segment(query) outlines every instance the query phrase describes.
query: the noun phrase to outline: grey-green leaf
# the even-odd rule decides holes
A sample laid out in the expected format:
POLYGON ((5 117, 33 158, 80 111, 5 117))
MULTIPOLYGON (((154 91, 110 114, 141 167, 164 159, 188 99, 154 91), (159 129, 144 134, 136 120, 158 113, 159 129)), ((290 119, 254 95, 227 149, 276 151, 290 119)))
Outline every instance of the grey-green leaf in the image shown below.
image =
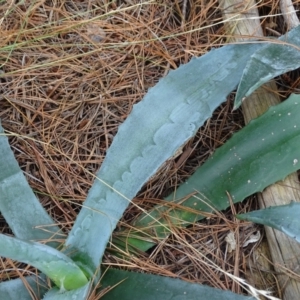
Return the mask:
MULTIPOLYGON (((61 231, 57 226, 53 226, 55 223, 50 217, 40 203, 29 186, 23 173, 18 164, 8 143, 8 140, 0 123, 0 206, 0 210, 16 237, 27 240, 49 240, 61 237, 57 234, 61 231)), ((59 243, 52 242, 50 245, 54 247, 58 247, 59 243)))
POLYGON ((274 42, 266 45, 254 53, 246 66, 240 83, 238 88, 234 106, 234 110, 239 107, 244 97, 248 96, 259 87, 273 78, 289 71, 294 70, 300 67, 300 26, 298 26, 277 40, 274 39, 274 42))
POLYGON ((179 279, 159 276, 149 274, 124 271, 114 269, 110 269, 105 274, 101 282, 102 284, 101 289, 112 287, 112 290, 108 291, 100 300, 113 300, 117 299, 128 300, 188 300, 194 299, 211 300, 246 300, 255 299, 252 297, 244 296, 221 290, 207 286, 194 283, 190 283, 179 279))
POLYGON ((133 225, 143 232, 131 232, 123 235, 132 237, 123 242, 145 251, 155 244, 156 239, 162 240, 170 233, 170 224, 178 226, 185 226, 203 218, 202 212, 218 211, 227 208, 230 204, 229 195, 234 203, 241 201, 253 193, 261 191, 270 184, 283 179, 289 174, 299 169, 300 163, 300 95, 291 95, 288 100, 276 106, 272 107, 262 116, 252 121, 215 152, 207 162, 198 168, 196 172, 172 194, 165 199, 171 204, 158 205, 147 215, 143 214, 133 225), (172 202, 179 204, 187 208, 177 209, 172 206, 172 202))
POLYGON ((46 284, 42 280, 37 277, 33 276, 27 276, 29 277, 20 278, 6 281, 0 283, 0 299, 7 300, 15 300, 17 299, 24 300, 41 299, 48 289, 46 284), (23 284, 25 280, 27 287, 23 284), (31 292, 28 291, 28 288, 30 288, 31 292))
POLYGON ((62 290, 70 290, 79 288, 85 285, 88 281, 86 277, 79 267, 68 257, 59 251, 51 247, 38 243, 26 241, 0 234, 0 256, 6 257, 34 266, 46 275, 62 290))
POLYGON ((290 204, 270 207, 263 209, 243 214, 236 215, 237 219, 251 221, 256 223, 266 225, 281 231, 293 238, 298 242, 300 242, 300 203, 292 201, 290 204))
POLYGON ((152 87, 142 101, 135 105, 127 120, 121 125, 115 138, 97 175, 97 179, 94 183, 72 229, 66 242, 70 249, 76 253, 73 258, 88 263, 92 274, 98 266, 112 232, 129 203, 143 185, 158 169, 167 159, 173 155, 179 147, 195 134, 198 128, 211 116, 213 111, 225 100, 227 95, 237 86, 244 68, 248 59, 261 45, 249 44, 245 45, 229 45, 213 51, 182 66, 176 70, 172 71, 153 88, 152 87))

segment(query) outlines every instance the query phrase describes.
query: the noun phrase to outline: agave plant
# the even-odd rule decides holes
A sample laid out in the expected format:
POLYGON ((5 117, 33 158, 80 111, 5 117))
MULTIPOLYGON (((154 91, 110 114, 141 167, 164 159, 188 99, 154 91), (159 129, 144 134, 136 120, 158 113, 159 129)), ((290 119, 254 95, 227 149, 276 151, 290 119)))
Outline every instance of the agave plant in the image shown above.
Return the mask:
MULTIPOLYGON (((33 265, 43 273, 38 280, 28 276, 26 285, 19 279, 0 283, 0 299, 31 299, 26 287, 31 285, 31 292, 41 299, 87 299, 90 289, 101 280, 102 288, 118 285, 105 295, 104 300, 119 297, 123 299, 166 299, 198 299, 200 294, 202 299, 244 299, 248 297, 196 284, 187 283, 181 280, 115 270, 106 270, 101 274, 101 260, 107 244, 118 222, 127 206, 143 185, 178 148, 194 135, 199 128, 243 78, 241 85, 247 83, 247 72, 259 52, 262 62, 266 53, 272 52, 272 45, 252 44, 229 45, 212 51, 171 72, 149 91, 142 101, 135 105, 127 120, 121 125, 91 188, 80 212, 64 244, 60 247, 61 232, 43 208, 27 183, 10 149, 6 135, 1 126, 0 139, 0 209, 15 237, 0 235, 0 255, 33 265), (54 287, 46 293, 45 275, 51 280, 54 287)), ((227 208, 229 204, 226 191, 230 193, 234 202, 242 201, 245 197, 297 170, 300 154, 296 151, 300 145, 299 97, 293 94, 288 101, 271 109, 264 115, 252 122, 217 151, 176 193, 166 198, 166 202, 175 201, 197 190, 209 201, 209 206, 201 201, 194 202, 199 196, 186 199, 181 208, 168 212, 168 223, 165 217, 166 207, 160 206, 142 216, 134 225, 139 233, 131 233, 122 244, 145 250, 170 233, 169 220, 176 226, 185 226, 202 218, 201 212, 227 208), (257 138, 261 146, 253 148, 257 138), (146 231, 150 224, 153 229, 151 233, 146 231), (183 207, 193 207, 192 213, 183 207), (147 236, 146 242, 143 235, 147 236)), ((289 42, 299 46, 298 36, 300 28, 296 28, 283 38, 289 42)), ((272 76, 285 72, 286 67, 278 67, 272 76)), ((261 72, 255 83, 263 76, 261 72)))

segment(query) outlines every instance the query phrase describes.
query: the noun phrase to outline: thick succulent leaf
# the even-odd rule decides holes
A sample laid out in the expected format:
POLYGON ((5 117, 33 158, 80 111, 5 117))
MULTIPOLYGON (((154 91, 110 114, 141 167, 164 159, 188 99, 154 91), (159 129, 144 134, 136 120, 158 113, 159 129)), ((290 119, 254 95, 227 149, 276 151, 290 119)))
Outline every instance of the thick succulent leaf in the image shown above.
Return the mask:
POLYGON ((95 181, 68 237, 66 244, 71 250, 77 252, 72 259, 83 261, 83 265, 89 263, 90 272, 94 272, 98 266, 112 232, 130 201, 145 183, 169 157, 175 154, 179 147, 195 134, 197 130, 212 114, 215 109, 237 85, 243 70, 249 57, 261 45, 246 44, 242 45, 229 45, 213 51, 182 66, 176 70, 171 72, 149 91, 142 101, 134 106, 132 111, 126 121, 122 124, 109 149, 95 181))
POLYGON ((101 299, 106 300, 116 299, 129 300, 143 299, 144 300, 156 300, 160 299, 167 300, 189 300, 193 299, 212 300, 226 299, 231 300, 249 300, 255 298, 240 295, 203 285, 187 282, 179 279, 159 276, 155 275, 117 270, 115 269, 110 269, 105 274, 101 282, 102 284, 101 289, 112 287, 112 289, 105 294, 101 299))
POLYGON ((86 277, 79 267, 68 257, 54 248, 38 243, 25 241, 15 238, 0 234, 0 256, 10 258, 34 266, 46 275, 62 290, 69 290, 79 288, 85 285, 88 281, 86 277))
POLYGON ((293 238, 298 242, 300 242, 300 218, 299 220, 300 212, 300 203, 292 201, 290 204, 270 207, 263 209, 243 214, 235 215, 238 219, 250 221, 260 224, 266 225, 274 228, 283 232, 293 238))
POLYGON ((0 299, 10 300, 14 300, 19 299, 24 300, 41 299, 48 289, 45 283, 40 279, 34 276, 30 276, 22 279, 20 278, 3 282, 0 283, 0 299), (24 281, 27 282, 25 287, 24 281), (27 290, 30 289, 30 292, 27 290))
POLYGON ((299 49, 300 43, 300 26, 298 26, 289 32, 273 42, 263 47, 254 53, 246 66, 240 83, 238 89, 235 101, 234 108, 239 107, 244 97, 248 96, 259 87, 273 78, 289 71, 294 70, 300 67, 300 53, 299 49))
POLYGON ((178 226, 188 225, 205 217, 200 212, 210 212, 227 208, 230 204, 229 195, 234 203, 242 201, 248 196, 263 189, 274 182, 284 179, 287 175, 296 171, 300 165, 300 95, 291 95, 288 100, 270 109, 262 116, 252 121, 213 154, 186 182, 179 186, 176 192, 164 200, 182 205, 186 209, 176 209, 167 203, 155 206, 149 215, 143 215, 132 225, 144 231, 144 235, 138 232, 134 233, 132 238, 127 239, 127 243, 141 250, 145 251, 155 244, 155 239, 151 239, 151 235, 159 239, 164 239, 169 233, 170 224, 178 226), (191 197, 187 196, 195 193, 191 197))
POLYGON ((44 300, 84 300, 88 298, 89 291, 90 287, 90 285, 88 282, 87 284, 80 288, 75 290, 67 291, 62 293, 58 288, 54 288, 50 290, 45 295, 43 299, 44 300))
MULTIPOLYGON (((8 143, 8 140, 0 123, 0 207, 0 211, 6 220, 16 237, 27 240, 48 240, 56 238, 56 233, 60 232, 58 226, 53 226, 55 223, 46 212, 36 197, 28 184, 24 175, 18 164, 8 143)), ((51 246, 56 247, 60 244, 52 242, 51 246)))

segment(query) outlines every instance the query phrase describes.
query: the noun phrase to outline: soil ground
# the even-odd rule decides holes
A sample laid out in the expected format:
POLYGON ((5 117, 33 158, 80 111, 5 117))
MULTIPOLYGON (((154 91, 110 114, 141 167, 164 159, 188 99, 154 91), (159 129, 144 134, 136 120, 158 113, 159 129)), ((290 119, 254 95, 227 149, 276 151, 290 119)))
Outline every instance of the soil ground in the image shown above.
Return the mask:
MULTIPOLYGON (((216 0, 118 1, 83 0, 64 1, 0 1, 1 46, 0 55, 0 118, 16 157, 30 184, 49 213, 67 234, 71 227, 93 181, 93 175, 99 168, 119 126, 127 117, 133 105, 142 99, 146 92, 171 70, 189 61, 193 57, 203 55, 211 49, 225 45, 228 37, 223 25, 222 13, 216 0)), ((243 289, 220 269, 245 279, 249 266, 248 261, 259 242, 243 247, 250 234, 259 230, 263 236, 263 229, 234 219, 233 213, 245 212, 258 207, 254 195, 241 204, 237 204, 227 211, 213 215, 208 219, 186 229, 182 229, 148 253, 124 261, 108 249, 103 263, 132 270, 181 278, 190 281, 243 293, 243 289), (225 239, 230 231, 239 232, 238 251, 231 252, 225 239), (219 267, 212 267, 211 262, 219 267), (187 241, 178 240, 176 236, 187 241)), ((139 206, 146 209, 150 208, 189 176, 219 147, 244 125, 241 111, 232 111, 233 93, 188 143, 179 157, 169 160, 145 186, 133 201, 136 205, 129 206, 120 224, 125 226, 140 214, 139 206)), ((277 1, 263 1, 258 4, 265 36, 278 36, 287 32, 277 1)), ((36 271, 32 268, 6 259, 0 259, 1 280, 23 276, 36 271)), ((299 85, 298 74, 294 72, 278 78, 277 83, 283 100, 292 92, 296 92, 299 85)), ((1 232, 10 233, 4 219, 0 217, 1 232)), ((264 288, 276 292, 277 287, 268 282, 264 282, 264 288)), ((300 7, 300 1, 294 1, 296 9, 300 7)))

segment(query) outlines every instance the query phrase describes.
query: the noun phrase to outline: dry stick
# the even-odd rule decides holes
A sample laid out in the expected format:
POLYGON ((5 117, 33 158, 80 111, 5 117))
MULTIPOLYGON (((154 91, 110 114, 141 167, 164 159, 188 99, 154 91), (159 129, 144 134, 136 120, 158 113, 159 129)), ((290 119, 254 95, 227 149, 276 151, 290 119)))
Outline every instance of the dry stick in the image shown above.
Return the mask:
POLYGON ((283 15, 285 21, 288 27, 288 29, 291 29, 298 26, 300 23, 293 5, 291 1, 292 0, 281 0, 280 3, 280 8, 283 15))
MULTIPOLYGON (((287 300, 294 299, 299 299, 300 291, 300 284, 299 280, 300 276, 298 276, 298 281, 287 274, 285 267, 294 273, 299 273, 300 257, 300 245, 294 240, 283 233, 269 227, 265 227, 267 237, 270 251, 275 269, 278 274, 278 281, 282 294, 282 298, 287 300)), ((246 1, 234 0, 220 0, 220 5, 223 10, 223 18, 227 19, 237 14, 239 21, 234 21, 228 24, 228 31, 233 37, 230 41, 240 41, 248 38, 259 37, 263 36, 262 29, 259 22, 257 9, 253 0, 246 1)), ((284 181, 274 184, 267 188, 261 193, 258 194, 259 203, 261 208, 268 207, 272 205, 281 205, 289 203, 292 200, 300 201, 300 187, 296 172, 287 177, 284 181)), ((255 118, 265 112, 271 105, 277 105, 280 101, 276 93, 277 88, 274 82, 270 82, 264 85, 244 101, 242 105, 245 122, 248 123, 251 119, 255 118)))

